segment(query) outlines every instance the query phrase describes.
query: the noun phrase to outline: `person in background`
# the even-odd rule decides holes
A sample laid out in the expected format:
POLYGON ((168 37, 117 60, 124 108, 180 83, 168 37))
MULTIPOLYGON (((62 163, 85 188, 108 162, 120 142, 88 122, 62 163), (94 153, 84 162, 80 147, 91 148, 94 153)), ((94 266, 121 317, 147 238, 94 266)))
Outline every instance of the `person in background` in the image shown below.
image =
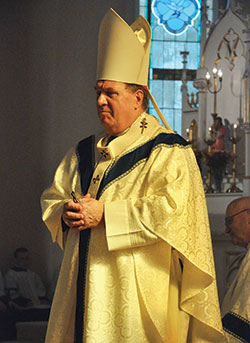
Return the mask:
POLYGON ((5 276, 5 287, 7 295, 15 306, 16 310, 14 316, 16 321, 27 321, 48 320, 50 307, 50 303, 46 296, 46 290, 38 274, 29 269, 30 258, 28 248, 20 247, 14 251, 14 266, 8 270, 5 276))
POLYGON ((0 341, 5 340, 11 340, 15 338, 16 334, 15 323, 13 318, 11 314, 11 308, 13 308, 11 301, 9 299, 5 293, 4 286, 4 279, 2 274, 0 271, 0 341))
POLYGON ((225 149, 225 141, 226 131, 225 127, 222 122, 222 118, 220 117, 216 117, 212 126, 212 136, 215 140, 215 142, 212 146, 213 150, 220 151, 226 150, 225 149))
POLYGON ((46 290, 39 276, 34 272, 29 269, 29 264, 30 258, 28 249, 22 247, 15 250, 14 255, 14 266, 8 270, 5 276, 5 282, 6 290, 11 300, 20 306, 25 307, 30 307, 39 305, 43 303, 48 303, 46 296, 46 290))
POLYGON ((228 342, 232 343, 243 342, 250 342, 250 196, 234 199, 228 206, 226 210, 225 225, 226 227, 225 232, 229 234, 234 245, 237 245, 246 249, 246 254, 235 277, 228 290, 223 301, 222 308, 222 318, 223 326, 227 336, 228 342))

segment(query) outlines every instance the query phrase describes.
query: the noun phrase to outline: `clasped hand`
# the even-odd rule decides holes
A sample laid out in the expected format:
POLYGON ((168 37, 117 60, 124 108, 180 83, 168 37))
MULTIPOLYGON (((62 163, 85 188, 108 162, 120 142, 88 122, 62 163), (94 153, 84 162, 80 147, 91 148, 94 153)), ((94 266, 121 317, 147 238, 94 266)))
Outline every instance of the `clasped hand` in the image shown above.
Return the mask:
POLYGON ((65 203, 63 209, 62 218, 66 225, 70 227, 71 229, 79 231, 83 230, 87 228, 95 228, 104 222, 104 205, 101 201, 91 198, 90 193, 78 199, 80 201, 77 203, 70 201, 65 203))

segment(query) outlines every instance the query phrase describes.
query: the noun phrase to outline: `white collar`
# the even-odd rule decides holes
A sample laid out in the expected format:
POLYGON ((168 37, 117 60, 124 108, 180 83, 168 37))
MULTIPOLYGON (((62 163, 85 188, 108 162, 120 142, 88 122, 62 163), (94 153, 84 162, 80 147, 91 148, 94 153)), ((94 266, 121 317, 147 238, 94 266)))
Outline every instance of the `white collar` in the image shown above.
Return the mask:
POLYGON ((151 137, 153 132, 156 127, 159 127, 159 123, 157 119, 153 116, 143 112, 134 122, 131 126, 120 134, 106 146, 107 141, 110 136, 106 136, 100 139, 97 144, 97 148, 99 153, 105 160, 112 159, 123 153, 128 150, 132 149, 135 144, 137 146, 144 142, 147 138, 151 137))

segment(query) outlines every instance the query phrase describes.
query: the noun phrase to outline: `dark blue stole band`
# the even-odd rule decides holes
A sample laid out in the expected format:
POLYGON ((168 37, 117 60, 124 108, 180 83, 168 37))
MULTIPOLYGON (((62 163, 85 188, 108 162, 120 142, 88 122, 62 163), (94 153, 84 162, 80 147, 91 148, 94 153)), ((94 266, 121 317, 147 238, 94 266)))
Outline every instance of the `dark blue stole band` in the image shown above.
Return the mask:
MULTIPOLYGON (((84 323, 83 323, 85 308, 85 288, 87 267, 88 253, 89 244, 90 240, 91 229, 85 229, 80 232, 79 247, 79 263, 77 285, 77 299, 76 303, 75 324, 75 343, 83 343, 84 323)), ((76 149, 76 153, 78 158, 82 194, 84 195, 87 193, 94 169, 95 162, 94 149, 95 140, 93 135, 79 142, 79 143, 76 149)))
POLYGON ((224 330, 241 341, 246 343, 250 342, 250 322, 244 318, 232 312, 228 312, 223 318, 222 321, 224 330))
POLYGON ((123 156, 117 161, 113 168, 107 169, 102 180, 98 191, 97 198, 98 199, 102 192, 105 187, 116 179, 121 177, 122 175, 126 175, 131 170, 143 160, 148 158, 153 150, 159 146, 163 145, 172 147, 175 146, 179 146, 184 147, 190 145, 187 141, 178 134, 174 134, 160 133, 160 134, 148 142, 123 156))

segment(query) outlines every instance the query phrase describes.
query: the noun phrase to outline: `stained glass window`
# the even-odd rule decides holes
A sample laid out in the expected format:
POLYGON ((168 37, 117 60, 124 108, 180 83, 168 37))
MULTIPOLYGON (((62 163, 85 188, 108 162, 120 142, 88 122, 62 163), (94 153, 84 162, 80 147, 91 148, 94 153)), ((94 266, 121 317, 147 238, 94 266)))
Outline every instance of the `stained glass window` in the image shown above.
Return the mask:
POLYGON ((178 35, 182 34, 191 26, 193 26, 194 20, 198 17, 200 9, 200 5, 198 0, 176 0, 172 1, 168 0, 153 0, 151 5, 152 11, 154 15, 157 19, 159 25, 163 27, 167 32, 171 34, 178 35))
MULTIPOLYGON (((151 56, 149 80, 149 87, 163 114, 170 125, 176 132, 181 133, 181 115, 182 111, 181 86, 181 80, 183 65, 182 61, 184 57, 179 53, 182 51, 189 51, 187 67, 188 80, 188 93, 197 92, 193 87, 193 81, 195 78, 195 72, 199 66, 200 58, 200 15, 193 19, 193 26, 189 26, 184 30, 182 34, 178 33, 177 35, 169 32, 163 28, 163 25, 159 25, 159 19, 154 15, 151 5, 157 1, 140 0, 140 14, 146 17, 151 25, 152 31, 151 56)), ((150 103, 149 112, 157 116, 156 112, 150 103)), ((170 1, 164 0, 157 2, 163 4, 170 3, 170 1)), ((190 3, 190 1, 179 0, 178 4, 185 3, 190 3)), ((198 0, 193 2, 199 2, 198 0)))

